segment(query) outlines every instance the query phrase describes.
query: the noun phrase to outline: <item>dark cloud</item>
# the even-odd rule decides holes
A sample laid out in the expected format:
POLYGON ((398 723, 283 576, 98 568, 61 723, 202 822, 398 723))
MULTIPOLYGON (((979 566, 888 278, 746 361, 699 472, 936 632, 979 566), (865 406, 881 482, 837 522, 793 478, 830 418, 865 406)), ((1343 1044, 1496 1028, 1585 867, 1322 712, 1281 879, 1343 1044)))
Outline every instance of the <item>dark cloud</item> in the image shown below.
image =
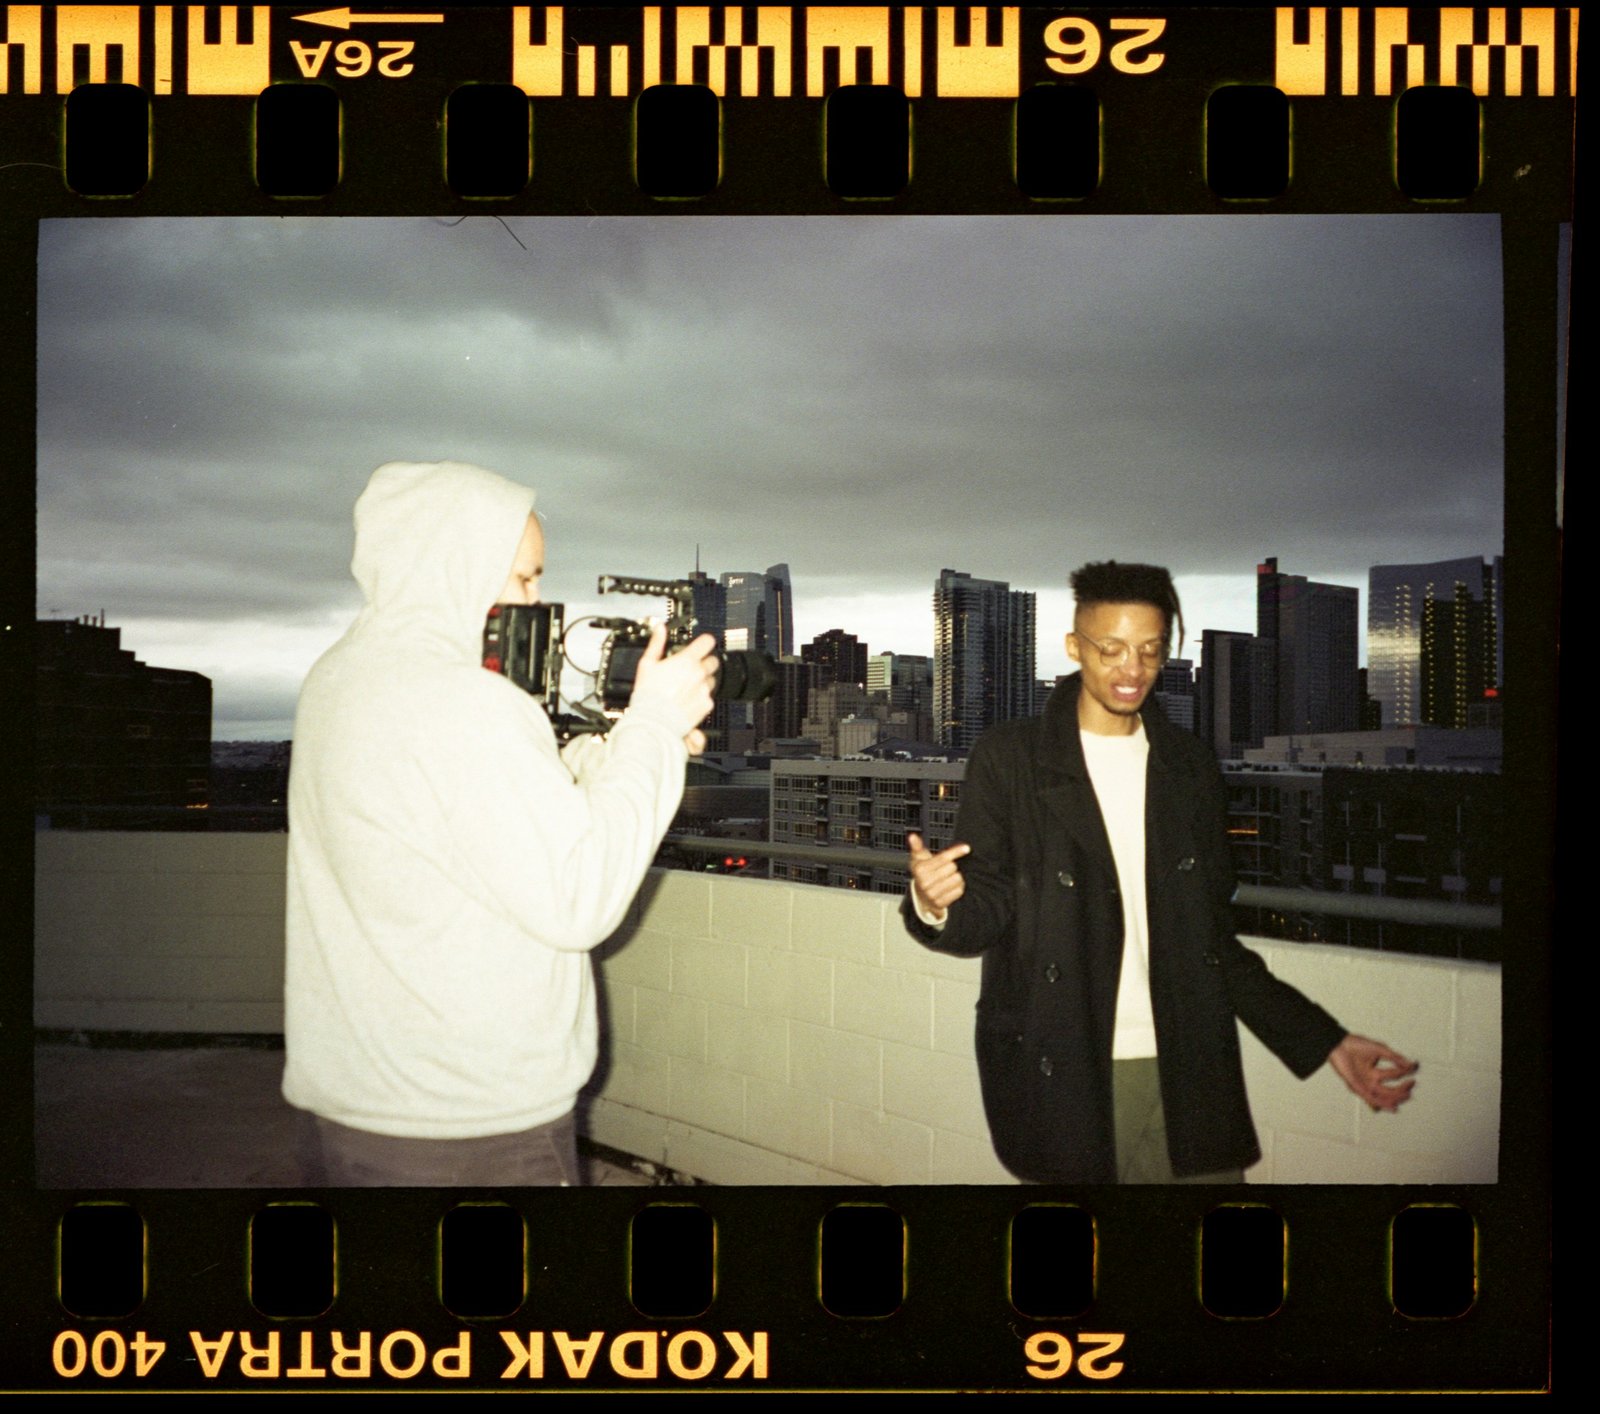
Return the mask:
MULTIPOLYGON (((372 467, 388 458, 476 460, 536 486, 550 523, 553 584, 575 599, 600 571, 682 573, 699 543, 711 571, 789 561, 804 593, 922 594, 944 564, 1034 587, 1060 583, 1064 566, 1110 552, 1163 560, 1185 575, 1246 575, 1265 553, 1298 572, 1360 578, 1369 564, 1495 552, 1502 497, 1499 227, 1493 218, 1230 217, 548 220, 466 221, 185 220, 44 222, 40 250, 40 606, 134 621, 210 624, 264 617, 314 630, 349 598, 349 508, 372 467)), ((219 697, 219 718, 268 719, 259 676, 248 694, 219 697)))

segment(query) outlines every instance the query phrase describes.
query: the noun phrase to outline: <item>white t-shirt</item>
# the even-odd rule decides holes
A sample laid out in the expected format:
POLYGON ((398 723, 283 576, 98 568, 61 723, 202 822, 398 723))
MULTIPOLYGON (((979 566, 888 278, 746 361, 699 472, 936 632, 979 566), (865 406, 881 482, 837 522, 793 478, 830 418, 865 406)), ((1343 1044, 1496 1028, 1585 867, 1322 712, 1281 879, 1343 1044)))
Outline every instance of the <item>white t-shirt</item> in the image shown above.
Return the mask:
POLYGON ((1124 942, 1113 1047, 1113 1059, 1146 1058, 1156 1056, 1156 1039, 1149 985, 1149 934, 1145 869, 1145 806, 1148 742, 1141 720, 1132 735, 1112 736, 1080 731, 1086 765, 1099 804, 1117 870, 1124 922, 1124 942))

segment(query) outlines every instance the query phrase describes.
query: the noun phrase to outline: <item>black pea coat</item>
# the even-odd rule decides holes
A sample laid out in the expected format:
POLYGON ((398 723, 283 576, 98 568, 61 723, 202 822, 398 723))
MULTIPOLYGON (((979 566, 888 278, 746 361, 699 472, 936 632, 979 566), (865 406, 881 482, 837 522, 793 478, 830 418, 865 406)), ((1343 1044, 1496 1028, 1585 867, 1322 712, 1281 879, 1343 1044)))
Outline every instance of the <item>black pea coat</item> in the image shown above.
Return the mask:
MULTIPOLYGON (((1114 860, 1079 739, 1077 678, 1058 687, 1042 717, 1003 724, 985 733, 974 748, 962 788, 956 838, 972 846, 961 864, 966 889, 940 930, 921 923, 907 898, 901 911, 911 935, 937 951, 983 958, 975 1042, 985 1109, 997 1155, 1017 1177, 1036 1182, 1116 1182, 1110 1057, 1123 946, 1123 915, 1114 860)), ((1145 811, 1150 986, 1170 1160, 1178 1177, 1244 1167, 1260 1158, 1243 1080, 1236 1015, 1300 1078, 1316 1071, 1346 1032, 1328 1013, 1279 980, 1237 939, 1229 905, 1235 884, 1226 832, 1226 796, 1221 774, 1204 743, 1170 723, 1150 698, 1142 713, 1149 746, 1145 811)))

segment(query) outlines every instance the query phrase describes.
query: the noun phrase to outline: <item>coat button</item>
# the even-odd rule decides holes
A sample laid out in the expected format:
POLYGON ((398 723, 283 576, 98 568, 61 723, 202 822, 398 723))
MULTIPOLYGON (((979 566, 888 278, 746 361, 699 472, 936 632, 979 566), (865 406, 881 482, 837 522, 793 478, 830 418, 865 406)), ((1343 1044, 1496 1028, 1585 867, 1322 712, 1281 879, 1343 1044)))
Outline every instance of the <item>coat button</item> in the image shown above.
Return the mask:
POLYGON ((1205 965, 1213 967, 1217 967, 1221 965, 1221 959, 1218 953, 1213 950, 1207 950, 1203 955, 1202 959, 1205 965))
POLYGON ((1069 889, 1075 887, 1075 880, 1073 875, 1065 869, 1058 873, 1058 883, 1063 887, 1069 889))
POLYGON ((1049 1077, 1053 1071, 1053 1065, 1048 1055, 1040 1058, 1040 1071, 1044 1076, 1049 1077))
POLYGON ((1183 872, 1188 872, 1193 870, 1195 865, 1195 859, 1191 856, 1187 856, 1179 860, 1177 867, 1178 871, 1183 872))
POLYGON ((1052 964, 1045 970, 1045 976, 1047 981, 1054 983, 1058 981, 1060 976, 1060 970, 1056 965, 1052 964))

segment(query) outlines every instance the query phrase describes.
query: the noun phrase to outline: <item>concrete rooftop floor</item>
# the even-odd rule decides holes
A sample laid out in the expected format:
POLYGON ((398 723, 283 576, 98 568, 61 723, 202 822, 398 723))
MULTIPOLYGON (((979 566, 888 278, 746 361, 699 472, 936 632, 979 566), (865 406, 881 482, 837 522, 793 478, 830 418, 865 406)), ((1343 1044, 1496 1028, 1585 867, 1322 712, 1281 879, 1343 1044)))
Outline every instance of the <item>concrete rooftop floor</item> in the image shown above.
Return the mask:
MULTIPOLYGON (((280 1096, 283 1050, 252 1046, 211 1046, 127 1049, 47 1042, 35 1047, 35 1132, 37 1186, 52 1189, 145 1188, 270 1188, 300 1185, 293 1159, 294 1110, 280 1096)), ((580 1138, 579 1145, 587 1185, 650 1186, 658 1178, 610 1151, 596 1152, 580 1138)))

